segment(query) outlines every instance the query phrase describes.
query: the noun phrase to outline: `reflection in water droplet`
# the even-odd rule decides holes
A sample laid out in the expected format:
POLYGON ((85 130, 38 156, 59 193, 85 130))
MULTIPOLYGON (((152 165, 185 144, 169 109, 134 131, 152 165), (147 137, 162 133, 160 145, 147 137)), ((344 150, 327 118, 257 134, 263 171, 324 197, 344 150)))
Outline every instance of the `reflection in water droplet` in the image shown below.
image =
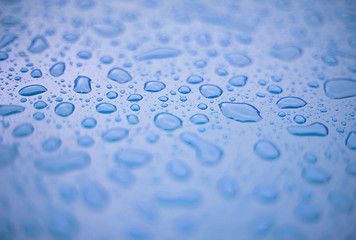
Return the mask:
POLYGON ((209 84, 205 84, 201 86, 200 87, 199 89, 201 93, 205 98, 216 98, 220 96, 223 92, 221 88, 215 85, 209 84))
POLYGON ((230 53, 232 54, 227 54, 226 53, 225 58, 229 63, 231 65, 237 67, 245 67, 251 64, 252 62, 250 58, 242 54, 236 53, 230 53))
POLYGON ((193 115, 190 119, 191 122, 195 124, 205 124, 209 122, 209 118, 206 115, 202 114, 197 114, 193 115))
POLYGON ((333 80, 329 80, 324 83, 324 90, 327 97, 334 99, 340 99, 352 97, 356 96, 356 80, 350 79, 331 79, 333 80))
POLYGON ((277 102, 277 106, 282 109, 300 108, 305 106, 307 104, 303 99, 296 97, 282 97, 284 98, 280 98, 277 102))
POLYGON ((241 122, 257 122, 261 120, 262 118, 259 111, 253 106, 249 104, 245 103, 244 103, 223 102, 219 104, 220 109, 225 117, 241 122))
POLYGON ((49 152, 56 151, 61 146, 62 142, 60 138, 52 137, 51 137, 47 139, 42 143, 42 147, 44 151, 49 152))
POLYGON ((89 117, 87 118, 85 118, 81 123, 82 127, 90 129, 90 128, 94 128, 97 124, 97 122, 95 118, 89 117))
POLYGON ((124 187, 128 187, 134 184, 136 180, 136 178, 134 174, 125 166, 124 165, 120 165, 115 168, 111 169, 108 175, 109 179, 114 182, 124 187))
POLYGON ((207 141, 202 139, 195 134, 189 132, 185 132, 180 135, 180 139, 185 143, 191 146, 195 149, 197 156, 198 160, 204 165, 215 165, 220 162, 221 159, 223 154, 222 150, 216 145, 207 141))
POLYGON ((55 77, 59 77, 59 76, 63 75, 63 74, 65 70, 65 63, 61 62, 54 64, 50 69, 50 71, 49 69, 51 75, 55 77))
POLYGON ((104 114, 109 114, 115 112, 117 110, 116 106, 110 103, 99 103, 101 104, 97 104, 96 107, 97 112, 104 114))
POLYGON ((59 103, 55 108, 55 113, 60 116, 62 117, 66 117, 70 115, 74 112, 75 108, 73 104, 68 102, 61 102, 63 103, 59 103))
POLYGON ((47 91, 47 90, 48 89, 41 85, 29 85, 24 87, 19 90, 19 94, 23 96, 31 96, 43 93, 47 91))
POLYGON ((238 75, 240 76, 235 76, 228 80, 230 81, 228 81, 232 86, 239 87, 245 86, 248 79, 248 77, 243 75, 238 75))
POLYGON ((79 230, 79 224, 75 217, 68 213, 64 212, 54 212, 54 214, 52 210, 50 217, 47 222, 47 228, 52 237, 56 238, 57 239, 68 239, 72 238, 76 235, 79 230))
POLYGON ((110 70, 107 77, 112 80, 121 84, 127 83, 128 82, 132 80, 132 78, 130 74, 126 71, 124 69, 118 68, 114 68, 110 70))
POLYGON ((191 84, 198 84, 204 81, 203 78, 197 75, 192 75, 188 77, 186 81, 191 84))
POLYGON ((163 82, 157 81, 149 81, 145 82, 144 86, 144 90, 150 92, 158 92, 164 89, 166 86, 163 82))
POLYGON ((91 79, 85 76, 79 76, 75 79, 74 84, 74 89, 73 89, 76 93, 85 94, 86 94, 92 91, 91 86, 91 79))
POLYGON ((176 129, 181 127, 182 125, 182 120, 179 118, 169 113, 160 113, 156 115, 154 119, 155 126, 159 128, 167 131, 171 131, 176 130, 176 129))

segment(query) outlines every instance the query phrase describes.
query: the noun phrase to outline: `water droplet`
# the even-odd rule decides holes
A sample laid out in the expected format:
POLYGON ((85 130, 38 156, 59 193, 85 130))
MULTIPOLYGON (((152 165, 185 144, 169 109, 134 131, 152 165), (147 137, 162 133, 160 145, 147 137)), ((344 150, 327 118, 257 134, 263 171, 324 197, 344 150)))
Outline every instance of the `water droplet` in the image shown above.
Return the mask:
POLYGON ((219 104, 220 109, 224 116, 230 119, 241 122, 257 122, 261 120, 262 118, 259 111, 252 105, 245 103, 244 103, 223 102, 219 104))
POLYGON ((0 115, 3 116, 8 116, 14 114, 20 113, 24 111, 25 109, 25 107, 17 105, 0 105, 0 115))
POLYGON ((90 159, 90 155, 84 152, 66 152, 55 155, 43 157, 35 160, 34 164, 37 169, 43 172, 50 174, 61 174, 76 170, 80 170, 85 168, 89 166, 91 161, 90 159))
POLYGON ((287 128, 288 132, 293 135, 302 136, 327 136, 328 134, 328 129, 324 124, 316 122, 306 126, 292 126, 287 128))
POLYGON ((169 113, 160 113, 156 115, 154 119, 155 126, 163 130, 170 131, 176 130, 176 129, 181 127, 182 125, 182 120, 179 118, 169 113))
POLYGON ((303 168, 302 173, 302 177, 308 182, 312 184, 324 184, 330 181, 331 177, 329 173, 322 169, 323 168, 312 166, 307 167, 303 168))
POLYGON ((245 86, 248 79, 248 77, 243 75, 238 75, 240 76, 235 76, 229 79, 228 83, 235 87, 240 87, 245 86))
POLYGON ((94 23, 92 26, 92 30, 93 28, 94 32, 103 37, 112 38, 112 37, 116 37, 121 34, 124 30, 124 28, 121 23, 115 22, 107 22, 101 23, 103 22, 97 22, 99 23, 94 23))
POLYGON ((42 77, 42 73, 40 69, 35 69, 31 72, 30 76, 31 74, 31 77, 35 78, 39 78, 42 77))
POLYGON ((317 162, 317 158, 313 153, 309 152, 308 152, 306 153, 305 153, 303 157, 304 157, 304 160, 310 163, 313 163, 317 162))
POLYGON ((56 213, 51 212, 51 215, 47 223, 47 228, 49 232, 54 238, 59 239, 69 239, 74 237, 78 231, 79 229, 79 224, 75 217, 68 213, 64 212, 54 212, 56 213))
POLYGON ((85 183, 83 187, 81 188, 82 196, 84 202, 86 206, 95 211, 99 211, 104 209, 108 204, 109 200, 109 196, 106 190, 103 186, 98 183, 94 182, 88 182, 90 183, 85 183))
POLYGON ((298 219, 304 222, 315 222, 319 220, 321 215, 320 211, 316 206, 309 204, 298 204, 294 210, 294 213, 298 219))
POLYGON ((191 90, 188 86, 184 85, 178 88, 178 92, 182 94, 187 94, 191 92, 191 90))
POLYGON ((220 96, 223 92, 221 88, 215 85, 209 84, 205 84, 201 86, 200 87, 199 89, 201 93, 205 98, 216 98, 220 96))
POLYGON ((132 94, 128 96, 127 100, 131 102, 137 102, 143 99, 142 95, 138 94, 132 94))
POLYGON ((200 162, 204 165, 215 165, 220 162, 221 159, 223 154, 222 150, 216 145, 212 143, 202 139, 195 134, 189 132, 185 132, 180 135, 180 139, 185 143, 193 147, 196 152, 197 157, 200 162))
POLYGON ((95 144, 93 143, 95 142, 93 138, 89 136, 82 136, 78 138, 77 141, 78 145, 82 147, 89 147, 95 144))
POLYGON ((356 80, 350 79, 331 79, 333 80, 329 80, 324 83, 324 90, 327 97, 334 99, 340 99, 352 97, 356 96, 356 80))
POLYGON ((267 91, 270 93, 274 94, 278 94, 282 93, 283 89, 282 91, 282 88, 276 85, 270 85, 267 87, 267 91))
POLYGON ((266 160, 274 160, 280 157, 280 152, 278 148, 271 142, 267 140, 260 140, 255 144, 254 149, 255 153, 260 157, 266 160))
POLYGON ((303 51, 300 48, 292 46, 277 46, 273 48, 271 52, 271 56, 280 60, 285 61, 292 61, 298 58, 302 55, 303 51))
POLYGON ((40 53, 47 49, 49 46, 46 39, 42 36, 36 36, 32 41, 29 47, 28 46, 28 51, 32 53, 40 53))
POLYGON ((152 157, 152 155, 148 152, 143 150, 133 149, 122 149, 115 153, 115 162, 118 164, 123 164, 128 167, 130 168, 134 168, 141 167, 146 165, 151 161, 152 157))
POLYGON ((64 62, 60 62, 55 64, 50 68, 50 74, 54 77, 58 77, 64 74, 65 68, 65 64, 64 62))
POLYGON ((209 107, 207 105, 203 103, 200 103, 196 106, 201 110, 205 110, 209 107))
POLYGON ((190 118, 190 121, 195 124, 205 124, 209 122, 209 118, 204 114, 196 114, 194 115, 190 118))
POLYGON ((120 165, 115 168, 111 169, 108 175, 109 179, 114 182, 124 187, 128 187, 134 184, 136 180, 135 176, 127 167, 123 165, 120 165))
POLYGON ((271 218, 265 217, 260 217, 253 219, 250 224, 250 228, 252 232, 252 234, 256 237, 262 237, 268 234, 272 228, 274 224, 274 222, 271 218))
POLYGON ((135 115, 127 115, 126 117, 129 123, 130 124, 135 125, 139 123, 139 120, 137 116, 135 115))
POLYGON ((75 108, 73 104, 68 102, 64 102, 57 104, 55 108, 55 112, 58 116, 65 117, 66 117, 70 115, 74 112, 75 108))
POLYGON ((85 76, 79 76, 75 79, 74 84, 74 89, 73 89, 76 93, 85 94, 86 94, 92 91, 91 86, 91 79, 85 76))
POLYGON ((344 213, 349 213, 353 209, 353 205, 351 200, 345 195, 342 193, 338 191, 333 191, 329 193, 328 198, 329 203, 337 210, 344 213))
POLYGON ((191 84, 198 84, 203 82, 204 81, 202 77, 197 75, 192 75, 188 77, 186 81, 191 84))
POLYGON ((42 109, 46 108, 48 106, 46 102, 39 100, 41 101, 38 101, 34 103, 34 108, 39 110, 42 109))
POLYGON ((180 51, 172 48, 156 48, 136 56, 135 59, 139 61, 156 59, 160 59, 176 57, 180 55, 181 53, 180 51))
POLYGON ((85 59, 86 60, 91 58, 92 56, 91 52, 87 51, 79 51, 77 54, 78 57, 82 59, 85 59))
POLYGON ((82 127, 90 129, 95 127, 97 124, 97 122, 95 118, 89 117, 84 119, 83 120, 81 123, 82 127))
MULTIPOLYGON (((10 146, 8 145, 0 144, 0 168, 4 167, 12 163, 18 155, 18 151, 16 146, 10 146)), ((0 231, 1 232, 1 229, 0 231)), ((1 234, 0 235, 1 237, 1 234)))
POLYGON ((112 80, 121 84, 127 83, 128 82, 132 80, 132 78, 130 74, 126 71, 124 69, 118 68, 112 68, 109 72, 107 77, 112 80))
POLYGON ((278 189, 273 185, 265 184, 258 184, 254 189, 254 195, 260 202, 265 203, 272 203, 276 201, 278 199, 279 195, 278 189))
POLYGON ((224 176, 219 179, 217 183, 217 190, 221 197, 222 197, 225 199, 232 199, 236 197, 238 192, 238 188, 236 182, 232 177, 228 176, 224 176))
POLYGON ((119 127, 115 128, 113 128, 106 131, 102 134, 102 137, 105 141, 110 142, 114 142, 119 141, 127 137, 129 132, 127 129, 119 127))
POLYGON ((202 197, 200 193, 200 192, 193 190, 188 190, 180 192, 177 193, 163 192, 156 194, 156 202, 162 206, 169 207, 194 207, 200 204, 202 197))
POLYGON ((346 139, 345 144, 349 149, 356 150, 356 131, 351 131, 348 135, 346 139))
POLYGON ((14 128, 12 134, 13 136, 18 138, 23 137, 29 136, 30 135, 34 132, 34 128, 32 124, 28 123, 24 123, 19 125, 14 128))
POLYGON ((31 96, 43 93, 47 91, 47 90, 48 89, 41 85, 29 85, 24 87, 19 90, 19 94, 23 96, 31 96))
POLYGON ((13 42, 17 37, 16 35, 9 33, 6 34, 1 38, 0 43, 0 49, 4 47, 5 47, 13 42))
POLYGON ((97 104, 96 107, 97 112, 104 114, 109 114, 115 112, 117 110, 116 106, 110 103, 99 103, 101 104, 97 104))
POLYGON ((347 173, 353 176, 356 176, 356 163, 351 163, 347 165, 346 170, 347 173))
POLYGON ((113 62, 113 58, 109 56, 104 56, 100 58, 100 62, 104 64, 111 64, 113 62))
POLYGON ((325 55, 321 57, 322 61, 326 64, 330 66, 336 66, 338 63, 338 61, 334 56, 330 55, 325 55))
POLYGON ((8 54, 5 52, 4 51, 0 51, 0 61, 4 61, 4 60, 8 59, 8 54))
POLYGON ((52 152, 57 150, 61 146, 62 142, 60 138, 52 137, 51 137, 47 139, 42 143, 42 147, 44 151, 48 152, 52 152))
POLYGON ((164 89, 166 86, 163 82, 157 81, 149 81, 145 82, 144 86, 144 90, 150 92, 158 92, 164 89))
POLYGON ((174 179, 179 180, 187 180, 190 176, 192 171, 191 170, 189 166, 184 162, 180 160, 172 160, 167 163, 167 171, 174 179))
POLYGON ((306 122, 306 118, 304 116, 300 115, 296 115, 293 119, 296 123, 300 124, 304 124, 306 122))
POLYGON ((237 53, 230 53, 232 54, 227 54, 225 55, 225 59, 227 60, 230 65, 237 67, 245 67, 251 64, 252 62, 250 58, 245 55, 237 53))

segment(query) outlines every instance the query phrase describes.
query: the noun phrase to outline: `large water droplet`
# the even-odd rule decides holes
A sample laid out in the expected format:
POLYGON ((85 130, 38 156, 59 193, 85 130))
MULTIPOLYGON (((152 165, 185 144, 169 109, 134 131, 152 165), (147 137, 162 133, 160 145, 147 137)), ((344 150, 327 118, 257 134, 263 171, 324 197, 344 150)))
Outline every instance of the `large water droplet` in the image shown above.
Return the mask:
POLYGON ((50 68, 50 74, 54 77, 58 77, 62 75, 63 75, 63 74, 65 70, 65 64, 64 62, 60 62, 55 64, 50 68))
POLYGON ((297 218, 304 222, 315 222, 318 220, 319 220, 321 214, 319 209, 315 206, 310 204, 298 204, 294 210, 294 214, 295 214, 297 218))
POLYGON ((163 82, 157 81, 149 81, 145 82, 144 86, 144 90, 150 92, 158 92, 164 89, 166 86, 163 82))
POLYGON ((110 70, 108 74, 108 78, 112 80, 121 84, 127 83, 128 82, 132 80, 132 78, 130 74, 126 71, 124 69, 118 68, 114 68, 110 70))
POLYGON ((60 138, 52 137, 51 137, 47 139, 43 142, 42 147, 44 151, 48 152, 52 152, 57 150, 61 146, 62 142, 60 138))
POLYGON ((292 46, 277 46, 273 48, 271 52, 271 56, 280 60, 285 61, 292 61, 296 59, 301 56, 303 52, 300 48, 292 46))
POLYGON ((32 124, 28 123, 24 123, 17 126, 13 129, 12 135, 15 137, 25 137, 30 135, 34 132, 34 128, 32 124))
POLYGON ((49 46, 45 37, 41 36, 36 36, 32 41, 29 47, 28 46, 28 51, 30 51, 32 53, 40 53, 47 49, 49 46))
POLYGON ((299 108, 303 107, 307 104, 303 99, 296 97, 282 97, 284 98, 280 98, 277 102, 277 106, 282 109, 286 109, 299 108))
POLYGON ((245 103, 244 103, 223 102, 219 104, 220 109, 225 117, 241 122, 257 122, 261 120, 262 118, 259 111, 252 105, 245 103))
POLYGON ((0 105, 0 115, 3 116, 8 116, 14 114, 23 112, 25 109, 25 107, 17 105, 0 105))
POLYGON ((90 129, 90 128, 94 128, 97 124, 97 122, 95 118, 89 117, 87 118, 85 118, 81 123, 82 127, 90 129))
POLYGON ((324 90, 327 97, 334 99, 340 99, 352 97, 356 96, 356 80, 350 79, 331 79, 333 80, 329 80, 324 83, 324 90))
POLYGON ((73 90, 78 93, 82 94, 86 94, 90 92, 91 92, 91 79, 85 76, 79 76, 75 79, 74 84, 74 88, 73 90))
POLYGON ((349 149, 356 150, 356 131, 351 131, 348 135, 346 139, 345 144, 349 149))
POLYGON ((85 205, 91 209, 95 211, 99 211, 104 209, 108 204, 109 200, 109 195, 104 187, 98 183, 94 182, 88 182, 90 183, 85 183, 83 187, 81 188, 82 196, 85 205))
POLYGON ((229 84, 233 85, 231 86, 240 87, 245 86, 248 78, 249 77, 242 75, 238 76, 235 76, 229 79, 229 84))
POLYGON ((192 75, 188 77, 186 81, 191 84, 198 84, 204 81, 202 77, 197 75, 192 75))
POLYGON ((116 106, 110 103, 99 103, 101 104, 97 104, 96 107, 97 112, 104 114, 109 114, 115 112, 117 110, 116 106))
POLYGON ((190 176, 192 171, 191 170, 189 166, 184 162, 180 160, 172 160, 167 163, 167 167, 166 167, 169 174, 174 178, 178 180, 187 180, 190 176))
POLYGON ((90 159, 90 155, 84 152, 66 152, 55 155, 51 156, 46 156, 35 160, 34 164, 37 169, 43 172, 50 174, 61 174, 72 171, 77 170, 83 169, 89 166, 91 161, 90 159))
POLYGON ((220 96, 223 92, 221 88, 215 85, 209 84, 205 84, 201 86, 200 87, 199 89, 201 93, 205 98, 216 98, 220 96))
POLYGON ((128 167, 131 168, 135 168, 145 166, 152 159, 152 155, 148 152, 143 150, 133 149, 120 149, 115 155, 115 162, 119 164, 123 164, 128 167))
POLYGON ((154 121, 155 125, 159 128, 168 131, 172 131, 182 126, 182 120, 179 118, 169 113, 160 113, 155 116, 154 121))
POLYGON ((24 87, 19 90, 19 94, 23 96, 31 96, 43 93, 47 91, 47 90, 48 89, 41 85, 29 85, 24 87))
POLYGON ((324 124, 316 122, 306 126, 292 126, 287 128, 288 132, 293 135, 302 136, 327 136, 328 134, 328 129, 324 124))
POLYGON ((225 58, 229 63, 231 65, 237 67, 245 67, 251 64, 252 62, 250 58, 245 55, 237 53, 230 53, 232 54, 227 54, 226 53, 225 58))
POLYGON ((320 167, 309 166, 302 169, 302 177, 308 182, 314 184, 324 184, 330 181, 331 177, 330 174, 320 167))
POLYGON ((102 134, 102 138, 106 141, 108 142, 112 142, 119 141, 127 137, 129 132, 127 129, 119 127, 115 128, 113 128, 106 131, 102 134))
POLYGON ((205 124, 209 122, 209 118, 204 114, 196 114, 194 115, 190 118, 190 121, 195 124, 205 124))
POLYGON ((181 53, 180 51, 172 48, 158 48, 148 51, 136 56, 135 59, 139 61, 157 59, 161 59, 175 57, 179 56, 181 53))
POLYGON ((202 164, 207 165, 215 165, 220 162, 221 158, 223 154, 222 150, 216 145, 212 143, 202 139, 195 134, 189 132, 185 132, 180 135, 180 139, 187 144, 191 146, 195 149, 197 156, 198 159, 202 164))
POLYGON ((271 142, 267 140, 260 140, 255 144, 254 149, 255 153, 260 157, 266 160, 274 160, 276 159, 280 156, 280 152, 278 148, 271 142))
POLYGON ((58 115, 62 117, 66 117, 70 115, 74 112, 75 108, 75 106, 71 103, 67 102, 63 102, 56 105, 55 109, 55 113, 58 115))

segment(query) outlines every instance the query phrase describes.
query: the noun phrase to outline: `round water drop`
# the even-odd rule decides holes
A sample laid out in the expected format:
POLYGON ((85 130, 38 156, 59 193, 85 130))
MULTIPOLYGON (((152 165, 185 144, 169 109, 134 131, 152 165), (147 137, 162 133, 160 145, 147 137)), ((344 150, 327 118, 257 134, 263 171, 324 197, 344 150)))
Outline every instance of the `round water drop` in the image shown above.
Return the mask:
POLYGON ((129 132, 127 129, 119 127, 115 128, 113 128, 106 131, 102 134, 102 137, 105 141, 110 142, 114 142, 119 141, 127 137, 129 132))
POLYGON ((271 142, 267 140, 260 140, 255 144, 254 149, 255 153, 260 157, 266 160, 274 160, 276 159, 280 156, 280 152, 278 148, 271 142))
POLYGON ((127 119, 129 124, 134 125, 138 124, 139 122, 139 120, 137 116, 135 115, 127 115, 127 119))
POLYGON ((310 152, 306 152, 308 153, 305 153, 303 157, 305 161, 310 162, 308 163, 313 163, 317 162, 317 157, 315 156, 316 155, 310 152))
POLYGON ((38 101, 34 103, 34 107, 39 110, 47 107, 48 106, 47 103, 43 102, 45 101, 39 100, 41 101, 38 101))
POLYGON ((296 123, 300 124, 304 124, 306 122, 306 118, 304 116, 300 115, 296 115, 293 119, 296 123))
POLYGON ((248 77, 243 75, 239 75, 241 76, 235 76, 228 80, 229 84, 230 84, 235 87, 240 87, 245 86, 248 79, 248 77))
POLYGON ((49 70, 51 75, 55 77, 58 77, 64 74, 65 68, 65 64, 64 62, 60 62, 55 64, 49 69, 51 70, 49 70))
POLYGON ((130 107, 131 110, 134 111, 139 111, 140 110, 140 106, 137 104, 132 104, 130 107))
POLYGON ((200 76, 196 75, 192 75, 188 77, 186 81, 191 84, 198 84, 203 82, 203 78, 200 76))
POLYGON ((0 168, 4 167, 10 164, 15 160, 18 155, 18 151, 16 146, 10 146, 8 145, 0 144, 0 168))
POLYGON ((191 173, 192 172, 190 167, 184 162, 180 160, 172 160, 168 162, 166 168, 168 173, 174 178, 178 180, 186 180, 190 177, 191 173))
POLYGON ((40 69, 35 69, 30 73, 32 74, 30 74, 32 78, 38 78, 42 77, 42 73, 40 69))
POLYGON ((216 98, 220 96, 223 92, 221 88, 215 85, 209 84, 205 84, 201 86, 200 87, 199 89, 201 93, 205 98, 216 98))
POLYGON ((109 91, 106 95, 108 99, 116 99, 118 97, 118 93, 114 91, 109 91))
POLYGON ((271 52, 271 56, 280 60, 285 61, 292 61, 298 58, 302 55, 303 51, 300 48, 292 46, 277 46, 273 48, 271 52))
POLYGON ((331 177, 330 174, 323 169, 319 167, 312 167, 311 166, 303 168, 302 172, 302 176, 307 182, 312 184, 316 184, 320 185, 321 184, 325 184, 330 181, 331 177))
POLYGON ((42 120, 46 117, 45 116, 42 112, 36 112, 33 114, 33 118, 36 120, 42 120))
POLYGON ((194 124, 205 124, 209 122, 209 118, 204 114, 197 114, 193 115, 190 119, 190 121, 194 124))
POLYGON ((179 87, 178 91, 182 94, 187 94, 191 92, 191 90, 188 86, 182 85, 184 86, 179 87))
POLYGON ((267 87, 267 91, 273 94, 278 94, 282 93, 283 89, 282 91, 282 88, 276 85, 270 85, 267 87))
POLYGON ((0 61, 4 61, 4 60, 8 59, 8 54, 5 52, 4 51, 0 51, 0 61))
POLYGON ((63 39, 68 42, 70 43, 74 43, 75 42, 79 39, 79 35, 77 34, 67 33, 63 35, 63 39))
POLYGON ((260 202, 267 203, 271 203, 275 202, 278 199, 279 195, 278 190, 274 185, 262 184, 258 184, 254 189, 254 195, 260 202))
POLYGON ((315 206, 310 204, 298 204, 294 210, 294 212, 295 216, 300 220, 304 222, 315 222, 319 220, 320 218, 321 213, 319 209, 315 206))
POLYGON ((48 89, 41 85, 29 85, 24 87, 19 90, 19 94, 23 96, 31 96, 43 93, 47 91, 47 90, 48 89))
POLYGON ((83 200, 86 206, 93 210, 98 211, 102 210, 108 205, 109 199, 109 195, 104 187, 98 183, 94 182, 89 182, 91 183, 87 183, 81 188, 82 196, 83 200))
POLYGON ((143 99, 142 95, 138 94, 132 94, 128 96, 127 100, 131 102, 137 102, 143 99))
POLYGON ((75 80, 74 82, 74 86, 73 90, 77 93, 82 94, 86 94, 90 92, 91 92, 91 79, 85 76, 78 76, 75 80))
POLYGON ((149 81, 145 82, 144 86, 144 90, 150 92, 158 92, 164 89, 166 86, 163 82, 157 81, 149 81))
POLYGON ((324 84, 324 91, 327 97, 328 97, 332 99, 340 99, 352 97, 356 96, 356 80, 350 79, 333 79, 326 81, 324 84))
POLYGON ((225 55, 225 59, 227 60, 229 64, 235 67, 245 67, 251 64, 252 62, 250 58, 245 55, 238 53, 230 53, 232 54, 227 54, 225 55))
POLYGON ((82 147, 89 147, 93 145, 94 145, 95 142, 93 138, 89 136, 82 136, 78 138, 77 141, 78 145, 82 147))
POLYGON ((57 239, 70 239, 74 237, 78 231, 79 229, 79 224, 75 217, 68 213, 64 212, 54 212, 56 213, 51 212, 52 216, 48 219, 47 224, 47 228, 52 237, 56 238, 57 239))
POLYGON ((113 62, 113 58, 109 56, 104 56, 100 58, 100 62, 104 64, 111 64, 113 62))
POLYGON ((194 66, 199 69, 204 68, 207 64, 208 63, 204 60, 198 60, 194 62, 194 66))
POLYGON ((280 98, 277 102, 277 106, 282 109, 292 109, 304 107, 307 103, 302 99, 297 97, 282 97, 284 98, 280 98))
POLYGON ((244 103, 223 102, 219 104, 220 109, 224 116, 230 119, 241 122, 257 122, 261 120, 262 118, 259 111, 253 106, 249 104, 245 103, 244 103))
POLYGON ((101 104, 97 104, 96 107, 97 112, 104 114, 109 114, 115 112, 117 110, 116 106, 110 103, 99 103, 101 104))
POLYGON ((351 163, 347 165, 346 169, 346 173, 347 173, 353 176, 356 176, 356 163, 351 163))
POLYGON ((121 34, 124 30, 124 28, 121 23, 115 22, 97 22, 99 23, 94 23, 92 26, 92 30, 93 28, 94 32, 103 37, 112 38, 112 37, 116 37, 121 34))
POLYGON ((223 197, 225 199, 232 199, 236 197, 238 192, 238 188, 236 182, 232 177, 228 176, 224 176, 218 180, 216 187, 218 192, 222 198, 223 197))
POLYGON ((92 56, 91 52, 87 51, 79 51, 77 54, 78 57, 82 59, 85 59, 86 60, 91 58, 92 56))
POLYGON ((130 74, 126 71, 124 69, 118 68, 114 68, 110 70, 107 77, 112 80, 121 84, 127 83, 128 82, 132 80, 132 78, 130 74))
POLYGON ((353 209, 353 205, 351 200, 344 194, 338 191, 333 191, 329 193, 328 198, 329 203, 337 210, 340 212, 345 213, 349 213, 353 209))
POLYGON ((148 152, 143 150, 133 149, 120 149, 115 155, 115 162, 119 164, 123 164, 128 167, 130 168, 134 168, 141 167, 145 165, 152 159, 152 155, 148 152))
POLYGON ((154 119, 155 126, 163 130, 170 131, 176 130, 176 129, 181 127, 182 125, 182 120, 179 118, 169 113, 160 113, 156 115, 154 119))
POLYGON ((47 49, 49 46, 46 39, 42 36, 36 36, 32 41, 29 47, 28 46, 28 51, 32 53, 40 53, 47 49))
POLYGON ((351 131, 348 135, 345 142, 346 147, 350 148, 348 149, 356 150, 356 131, 351 131))
POLYGON ((17 126, 13 129, 12 134, 13 136, 18 138, 25 137, 30 135, 34 132, 34 128, 32 124, 28 123, 24 123, 17 126))
POLYGON ((136 178, 135 176, 127 167, 123 165, 119 165, 118 167, 111 169, 108 175, 109 179, 114 182, 124 187, 128 187, 132 185, 133 185, 136 180, 136 178))
POLYGON ((70 115, 74 112, 75 108, 75 106, 71 103, 67 102, 63 102, 56 105, 55 109, 55 113, 58 115, 62 117, 66 117, 70 115))
POLYGON ((53 137, 51 137, 47 139, 42 143, 42 149, 47 152, 52 152, 58 150, 62 143, 62 142, 60 138, 53 137))
POLYGON ((90 129, 95 127, 97 124, 97 123, 96 119, 92 117, 87 117, 89 118, 85 118, 81 123, 82 127, 90 129))
POLYGON ((205 110, 209 107, 207 105, 203 103, 199 103, 197 106, 198 108, 202 110, 205 110))
POLYGON ((330 66, 336 66, 338 63, 338 61, 334 56, 330 55, 325 55, 321 57, 322 61, 326 64, 330 66))

